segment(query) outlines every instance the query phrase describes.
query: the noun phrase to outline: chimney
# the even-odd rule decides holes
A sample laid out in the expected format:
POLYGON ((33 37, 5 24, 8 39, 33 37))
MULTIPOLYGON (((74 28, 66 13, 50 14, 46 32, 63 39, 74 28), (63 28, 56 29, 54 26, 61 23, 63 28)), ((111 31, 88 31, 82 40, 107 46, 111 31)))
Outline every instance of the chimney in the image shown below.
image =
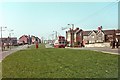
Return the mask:
POLYGON ((98 29, 98 31, 101 31, 102 30, 102 26, 99 26, 98 29))

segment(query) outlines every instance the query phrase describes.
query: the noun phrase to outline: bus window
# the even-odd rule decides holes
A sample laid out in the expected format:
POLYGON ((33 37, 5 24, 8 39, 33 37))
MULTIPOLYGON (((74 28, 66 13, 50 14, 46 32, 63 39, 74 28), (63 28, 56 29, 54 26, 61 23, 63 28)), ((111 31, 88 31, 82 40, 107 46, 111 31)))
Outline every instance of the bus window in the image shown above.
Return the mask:
POLYGON ((58 43, 61 44, 61 42, 58 43))

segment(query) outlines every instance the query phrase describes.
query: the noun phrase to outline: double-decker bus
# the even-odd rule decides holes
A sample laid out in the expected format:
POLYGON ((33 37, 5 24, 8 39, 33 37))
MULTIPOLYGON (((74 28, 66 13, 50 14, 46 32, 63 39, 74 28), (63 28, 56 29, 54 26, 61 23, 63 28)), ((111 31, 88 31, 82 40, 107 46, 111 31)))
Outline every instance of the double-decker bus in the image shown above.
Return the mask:
POLYGON ((55 40, 54 45, 55 48, 65 48, 66 44, 66 41, 64 36, 58 36, 58 38, 59 39, 55 40))

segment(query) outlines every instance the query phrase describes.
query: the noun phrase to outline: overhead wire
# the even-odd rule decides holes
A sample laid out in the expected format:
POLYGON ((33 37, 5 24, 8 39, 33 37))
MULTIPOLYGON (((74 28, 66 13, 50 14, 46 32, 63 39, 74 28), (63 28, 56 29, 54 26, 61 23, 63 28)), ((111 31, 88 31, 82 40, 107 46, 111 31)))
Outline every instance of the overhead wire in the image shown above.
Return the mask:
POLYGON ((91 19, 91 17, 95 16, 101 13, 105 10, 107 10, 107 8, 111 8, 113 6, 117 4, 117 2, 113 2, 104 7, 99 10, 98 10, 86 17, 81 20, 76 22, 77 23, 73 23, 76 24, 81 23, 90 19, 91 19))

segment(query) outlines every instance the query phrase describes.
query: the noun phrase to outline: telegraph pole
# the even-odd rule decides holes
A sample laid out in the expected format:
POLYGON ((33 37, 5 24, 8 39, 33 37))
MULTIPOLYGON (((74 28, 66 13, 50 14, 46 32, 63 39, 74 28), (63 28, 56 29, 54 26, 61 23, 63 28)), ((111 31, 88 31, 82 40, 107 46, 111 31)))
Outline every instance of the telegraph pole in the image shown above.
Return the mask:
POLYGON ((1 29, 1 49, 3 52, 3 46, 2 35, 2 27, 0 27, 1 29))
POLYGON ((2 30, 3 32, 2 28, 8 28, 6 27, 0 27, 1 31, 1 49, 3 52, 3 43, 2 34, 2 30))
POLYGON ((75 46, 74 45, 74 24, 69 24, 67 25, 72 25, 72 29, 70 29, 71 37, 71 47, 75 46))
POLYGON ((57 31, 52 31, 55 32, 55 38, 57 41, 57 31))
MULTIPOLYGON (((15 30, 11 30, 9 31, 9 35, 10 41, 9 39, 10 44, 10 48, 11 50, 12 42, 12 38, 11 34, 14 34, 10 32, 14 31, 15 30)), ((9 45, 9 44, 8 43, 8 45, 9 45)))

